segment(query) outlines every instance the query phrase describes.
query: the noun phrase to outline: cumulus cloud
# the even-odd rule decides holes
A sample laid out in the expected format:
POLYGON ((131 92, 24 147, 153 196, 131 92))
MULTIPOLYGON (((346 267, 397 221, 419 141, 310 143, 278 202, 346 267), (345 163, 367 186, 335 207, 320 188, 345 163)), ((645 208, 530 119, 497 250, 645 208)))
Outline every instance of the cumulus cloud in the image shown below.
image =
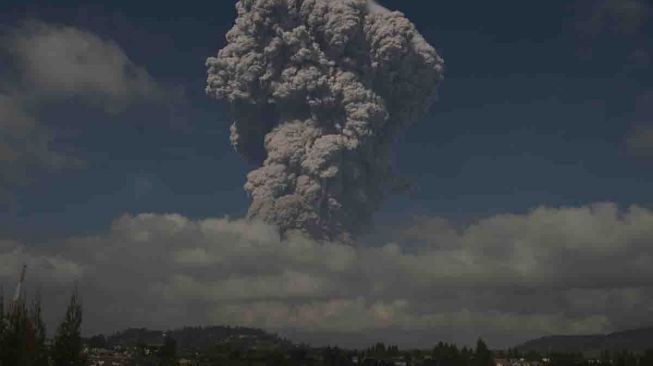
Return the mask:
POLYGON ((48 24, 36 21, 30 21, 0 34, 0 50, 7 59, 6 65, 11 66, 0 73, 0 179, 0 199, 7 196, 12 187, 28 180, 31 171, 44 168, 56 168, 80 162, 78 160, 52 148, 52 125, 47 127, 40 121, 39 108, 46 103, 64 102, 73 98, 81 102, 100 106, 109 112, 117 112, 135 101, 152 100, 166 95, 164 89, 142 68, 135 65, 115 42, 103 39, 93 33, 67 26, 48 24))
POLYGON ((353 246, 330 242, 317 242, 298 235, 282 239, 275 228, 259 222, 209 218, 194 221, 179 215, 126 215, 116 220, 107 231, 93 236, 71 238, 58 245, 56 256, 46 248, 29 250, 15 242, 0 243, 0 280, 11 283, 23 259, 31 262, 30 270, 41 274, 29 286, 42 286, 51 300, 61 308, 66 303, 60 287, 78 282, 88 313, 85 325, 88 332, 109 331, 128 326, 173 327, 191 324, 226 324, 252 326, 295 335, 297 340, 321 340, 325 334, 338 334, 341 341, 358 346, 372 335, 395 341, 406 335, 405 344, 427 346, 438 338, 470 343, 480 335, 490 338, 496 346, 506 346, 526 338, 548 334, 581 334, 610 331, 639 326, 653 316, 653 211, 637 206, 621 209, 614 204, 604 203, 580 207, 558 208, 539 207, 527 213, 492 216, 460 228, 440 218, 421 219, 394 242, 353 246), (417 339, 406 336, 420 334, 417 339))
POLYGON ((60 256, 56 255, 52 255, 32 253, 23 245, 17 242, 5 240, 0 242, 0 278, 10 280, 8 279, 16 278, 25 263, 30 269, 30 280, 40 284, 50 286, 54 284, 59 285, 66 285, 78 278, 82 275, 81 267, 75 263, 60 256))
POLYGON ((207 94, 231 103, 235 121, 231 127, 231 139, 235 148, 247 158, 261 166, 248 174, 245 188, 253 200, 247 216, 274 224, 284 233, 298 229, 318 239, 347 241, 370 225, 372 214, 380 204, 393 179, 393 146, 398 135, 412 122, 421 117, 433 101, 443 73, 443 60, 402 13, 390 11, 370 0, 269 0, 263 1, 241 0, 236 3, 238 14, 234 27, 227 34, 227 46, 208 60, 207 94))
POLYGON ((102 98, 105 103, 126 102, 135 98, 154 98, 162 91, 145 69, 134 64, 127 56, 122 48, 113 41, 103 39, 93 33, 67 26, 48 24, 37 22, 29 22, 14 30, 8 37, 6 45, 15 58, 30 88, 34 88, 35 92, 60 96, 81 96, 102 98))

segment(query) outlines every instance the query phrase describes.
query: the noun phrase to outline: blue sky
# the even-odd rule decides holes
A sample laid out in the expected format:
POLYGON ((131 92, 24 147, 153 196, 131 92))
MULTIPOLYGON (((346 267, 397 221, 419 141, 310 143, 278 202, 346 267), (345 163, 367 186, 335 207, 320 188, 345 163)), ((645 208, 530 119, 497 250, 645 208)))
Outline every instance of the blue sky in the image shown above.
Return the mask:
MULTIPOLYGON (((404 11, 447 60, 446 80, 440 91, 440 99, 422 121, 409 131, 398 147, 398 170, 417 186, 412 194, 391 198, 380 214, 410 215, 417 212, 466 217, 505 211, 523 211, 538 205, 575 205, 598 201, 613 201, 621 204, 652 203, 650 160, 635 157, 628 152, 627 138, 639 121, 636 114, 637 100, 650 91, 652 77, 647 65, 631 60, 636 52, 648 52, 644 31, 652 25, 643 23, 638 34, 611 29, 608 24, 594 24, 596 36, 579 30, 583 22, 592 17, 591 10, 562 1, 526 5, 513 0, 491 5, 473 1, 437 4, 388 2, 384 5, 404 11)), ((110 5, 63 3, 54 7, 33 2, 3 3, 2 22, 7 28, 30 19, 75 26, 116 42, 135 64, 145 68, 155 79, 180 93, 172 106, 138 106, 114 115, 71 101, 48 107, 41 120, 54 130, 55 144, 72 151, 86 162, 85 168, 30 172, 32 183, 12 188, 12 199, 2 219, 2 229, 16 235, 51 235, 103 228, 108 220, 124 212, 179 212, 192 216, 242 215, 248 200, 241 189, 248 166, 228 146, 229 117, 225 107, 204 96, 205 68, 202 61, 223 45, 223 37, 235 15, 231 3, 190 4, 181 9, 176 6, 159 4, 155 8, 131 2, 115 2, 110 5)))
MULTIPOLYGON (((380 4, 403 12, 446 60, 446 72, 437 103, 400 140, 397 149, 397 170, 414 185, 410 192, 389 197, 376 216, 377 229, 366 240, 373 241, 390 227, 422 217, 439 217, 463 225, 500 214, 525 214, 538 207, 582 207, 599 202, 611 202, 623 210, 632 205, 649 209, 653 203, 653 73, 649 65, 653 59, 651 9, 647 2, 634 0, 570 1, 440 1, 436 2, 387 0, 380 4)), ((245 215, 249 201, 242 187, 250 167, 229 145, 229 106, 205 96, 206 60, 225 44, 224 37, 236 16, 232 1, 148 4, 134 1, 92 2, 58 1, 2 1, 0 15, 3 50, 0 54, 0 94, 24 96, 28 112, 52 138, 47 150, 70 157, 75 163, 52 166, 33 159, 19 160, 1 174, 4 195, 0 202, 0 237, 32 247, 56 247, 59 240, 107 231, 113 221, 124 214, 173 213, 192 219, 227 216, 238 219, 245 215), (97 90, 36 96, 34 88, 49 89, 30 80, 30 66, 20 62, 9 41, 35 23, 51 27, 71 27, 117 47, 152 87, 154 97, 144 92, 112 104, 97 90)))

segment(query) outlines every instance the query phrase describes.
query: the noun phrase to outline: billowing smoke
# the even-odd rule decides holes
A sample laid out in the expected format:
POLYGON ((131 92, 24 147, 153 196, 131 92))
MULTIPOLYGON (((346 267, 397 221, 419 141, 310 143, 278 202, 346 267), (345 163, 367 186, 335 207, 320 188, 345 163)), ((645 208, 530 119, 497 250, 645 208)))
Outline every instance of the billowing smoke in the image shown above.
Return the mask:
POLYGON ((443 74, 443 60, 400 12, 392 12, 368 0, 241 0, 236 3, 238 14, 235 25, 227 34, 228 43, 216 56, 208 59, 207 94, 230 102, 235 121, 231 127, 231 140, 235 148, 250 161, 261 166, 248 174, 245 189, 253 198, 247 217, 275 224, 284 232, 299 230, 316 239, 347 241, 370 225, 372 216, 395 178, 393 170, 393 145, 398 135, 413 121, 422 116, 434 99, 443 74))

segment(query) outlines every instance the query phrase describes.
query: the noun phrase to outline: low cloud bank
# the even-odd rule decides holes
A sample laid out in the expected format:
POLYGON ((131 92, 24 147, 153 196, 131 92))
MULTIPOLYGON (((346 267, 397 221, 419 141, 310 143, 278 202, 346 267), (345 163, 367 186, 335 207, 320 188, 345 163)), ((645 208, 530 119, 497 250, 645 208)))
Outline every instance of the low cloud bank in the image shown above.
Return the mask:
POLYGON ((14 242, 0 243, 0 280, 7 285, 17 274, 23 261, 29 263, 28 288, 40 288, 51 312, 64 308, 66 289, 77 283, 84 297, 87 332, 106 332, 128 326, 169 327, 197 324, 225 324, 261 327, 317 342, 329 339, 352 345, 375 337, 406 344, 426 346, 440 339, 471 343, 478 336, 488 337, 494 346, 505 346, 529 337, 550 334, 584 334, 646 325, 653 313, 653 211, 636 205, 623 210, 610 202, 574 208, 537 208, 527 213, 491 216, 464 227, 456 227, 441 218, 423 218, 399 234, 395 241, 377 246, 318 243, 299 236, 281 240, 275 228, 259 223, 215 218, 192 220, 179 215, 144 214, 117 218, 106 232, 91 236, 75 238, 41 249, 14 242))

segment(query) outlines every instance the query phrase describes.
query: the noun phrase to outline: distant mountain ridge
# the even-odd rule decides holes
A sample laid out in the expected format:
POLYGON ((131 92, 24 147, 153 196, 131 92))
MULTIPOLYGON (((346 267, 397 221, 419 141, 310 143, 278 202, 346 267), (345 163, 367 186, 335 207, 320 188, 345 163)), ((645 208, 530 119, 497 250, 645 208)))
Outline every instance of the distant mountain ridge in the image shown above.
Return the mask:
POLYGON ((558 352, 596 353, 602 350, 615 351, 619 351, 626 350, 636 352, 642 352, 648 349, 653 349, 653 326, 617 332, 601 335, 558 336, 548 336, 528 341, 514 348, 521 352, 535 351, 539 353, 558 352))

